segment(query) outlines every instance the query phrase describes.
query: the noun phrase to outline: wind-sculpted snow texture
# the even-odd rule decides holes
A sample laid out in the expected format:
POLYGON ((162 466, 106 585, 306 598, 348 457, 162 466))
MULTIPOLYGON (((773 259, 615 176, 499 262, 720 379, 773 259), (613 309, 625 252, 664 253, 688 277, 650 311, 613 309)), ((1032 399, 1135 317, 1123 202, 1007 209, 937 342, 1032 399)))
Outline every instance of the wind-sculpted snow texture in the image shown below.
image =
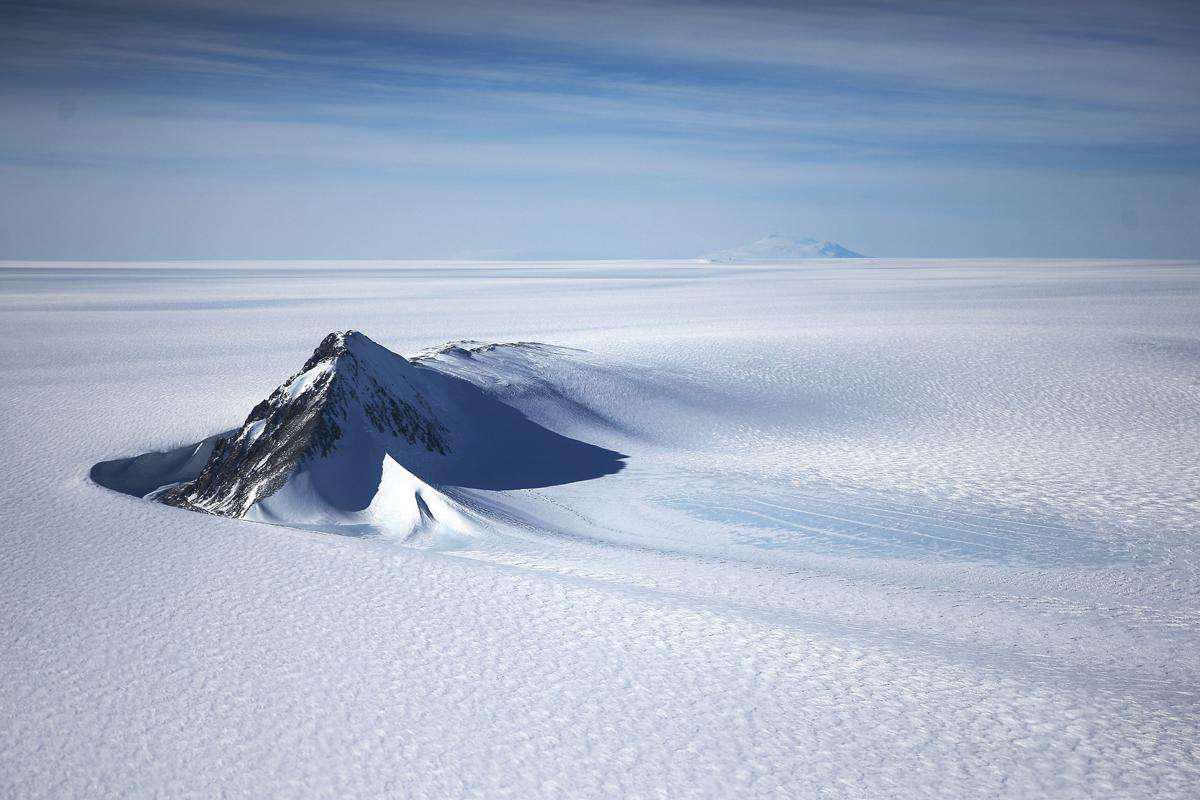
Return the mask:
POLYGON ((0 506, 0 797, 383 797, 1194 798, 1200 781, 1200 501, 1200 265, 1192 262, 872 262, 736 264, 707 263, 23 265, 0 267, 0 434, 6 461, 0 506), (152 501, 165 493, 211 514, 152 501))

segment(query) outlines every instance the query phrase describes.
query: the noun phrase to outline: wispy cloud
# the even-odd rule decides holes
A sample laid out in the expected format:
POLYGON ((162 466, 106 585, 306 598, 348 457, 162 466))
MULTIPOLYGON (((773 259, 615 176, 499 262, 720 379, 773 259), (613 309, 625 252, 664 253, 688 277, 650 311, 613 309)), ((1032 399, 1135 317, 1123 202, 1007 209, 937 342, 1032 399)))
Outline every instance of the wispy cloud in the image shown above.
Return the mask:
POLYGON ((590 3, 559 0, 424 3, 194 0, 116 3, 8 3, 0 12, 0 161, 26 169, 242 175, 291 175, 293 180, 406 180, 438 184, 521 179, 641 182, 653 175, 713 190, 774 192, 800 176, 918 171, 926 176, 976 174, 980 192, 998 169, 1071 175, 1127 175, 1141 181, 1200 169, 1200 15, 1188 3, 955 3, 590 3))

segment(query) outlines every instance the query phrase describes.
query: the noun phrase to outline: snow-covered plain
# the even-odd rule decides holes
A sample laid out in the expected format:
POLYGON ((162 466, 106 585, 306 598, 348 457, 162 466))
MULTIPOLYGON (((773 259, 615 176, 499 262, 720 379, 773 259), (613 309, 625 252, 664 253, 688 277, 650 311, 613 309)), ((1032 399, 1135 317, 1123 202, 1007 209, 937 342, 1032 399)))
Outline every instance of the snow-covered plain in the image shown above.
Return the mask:
POLYGON ((4 265, 0 270, 0 442, 0 795, 16 797, 198 796, 597 797, 1196 797, 1200 782, 1200 264, 1189 262, 869 261, 727 266, 695 262, 4 265), (453 339, 541 342, 577 350, 531 348, 523 359, 434 353, 444 371, 476 381, 550 431, 628 456, 621 470, 595 479, 538 488, 459 490, 454 503, 489 513, 451 537, 346 536, 198 514, 109 491, 88 480, 96 462, 189 444, 240 426, 250 409, 303 364, 326 333, 353 328, 408 356, 453 339))

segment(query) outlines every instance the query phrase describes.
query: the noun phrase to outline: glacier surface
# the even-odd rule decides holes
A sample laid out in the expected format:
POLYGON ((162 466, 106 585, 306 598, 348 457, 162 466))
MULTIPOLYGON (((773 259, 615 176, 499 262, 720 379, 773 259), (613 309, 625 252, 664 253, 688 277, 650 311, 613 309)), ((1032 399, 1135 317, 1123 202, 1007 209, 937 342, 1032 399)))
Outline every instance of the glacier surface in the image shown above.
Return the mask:
POLYGON ((0 268, 4 480, 0 482, 0 796, 791 797, 1193 797, 1200 778, 1200 584, 1196 533, 1200 503, 1200 265, 1196 262, 877 261, 726 266, 699 262, 6 264, 0 268), (188 511, 132 497, 167 473, 183 481, 210 457, 216 432, 234 432, 329 331, 352 329, 482 392, 539 431, 621 455, 624 467, 505 485, 458 473, 431 484, 391 454, 380 462, 381 499, 350 518, 295 521, 311 495, 296 485, 251 516, 270 525, 188 511), (388 536, 378 521, 401 519, 409 536, 388 536))

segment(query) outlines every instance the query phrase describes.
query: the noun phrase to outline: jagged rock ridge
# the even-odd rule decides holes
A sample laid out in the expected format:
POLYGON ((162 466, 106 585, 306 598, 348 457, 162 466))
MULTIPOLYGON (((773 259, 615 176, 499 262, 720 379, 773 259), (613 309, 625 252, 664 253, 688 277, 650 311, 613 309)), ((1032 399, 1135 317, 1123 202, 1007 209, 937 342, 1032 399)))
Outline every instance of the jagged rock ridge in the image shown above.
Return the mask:
POLYGON ((352 331, 327 335, 301 369, 253 408, 239 428, 174 451, 103 462, 92 469, 94 479, 114 489, 194 511, 351 535, 386 535, 407 541, 455 541, 508 516, 501 510, 491 517, 495 501, 477 492, 538 488, 599 477, 621 470, 625 455, 555 432, 501 400, 500 394, 516 397, 568 428, 584 422, 604 424, 545 378, 548 373, 578 368, 569 349, 534 343, 452 342, 409 360, 352 331))
POLYGON ((365 428, 390 444, 444 456, 451 451, 450 435, 419 386, 421 381, 413 364, 353 330, 327 335, 301 369, 252 410, 237 433, 218 440, 206 465, 193 481, 166 490, 158 497, 163 503, 225 516, 243 516, 255 503, 272 495, 306 462, 331 456, 350 429, 365 428))

